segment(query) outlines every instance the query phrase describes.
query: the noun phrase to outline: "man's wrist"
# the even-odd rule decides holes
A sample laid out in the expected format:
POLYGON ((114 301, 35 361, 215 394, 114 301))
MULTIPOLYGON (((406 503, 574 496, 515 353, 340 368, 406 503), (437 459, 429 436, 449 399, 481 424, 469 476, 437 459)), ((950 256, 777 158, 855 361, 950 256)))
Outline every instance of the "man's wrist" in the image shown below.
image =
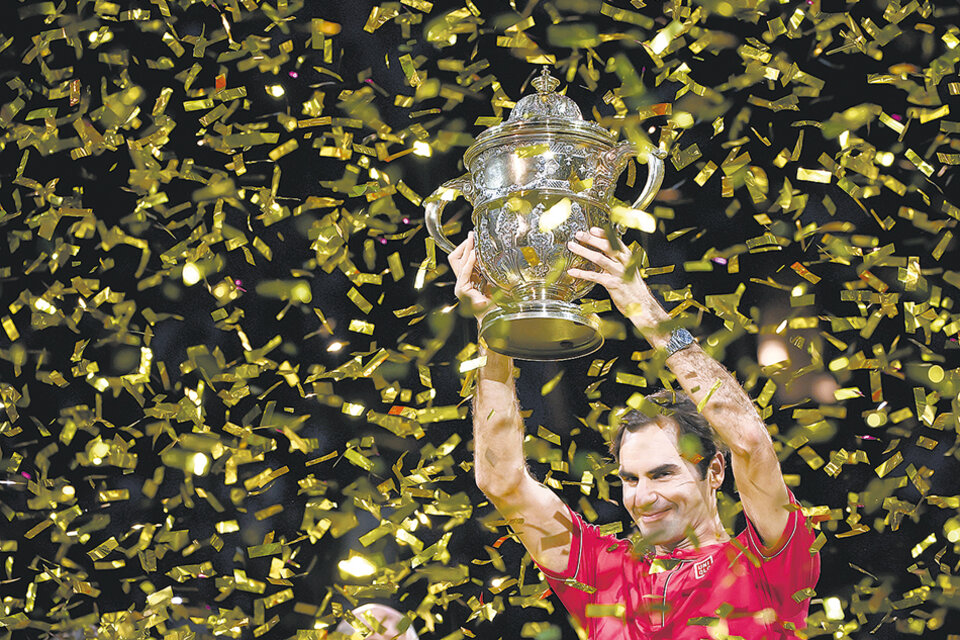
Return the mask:
POLYGON ((669 315, 663 308, 650 289, 645 286, 643 291, 635 293, 632 300, 621 307, 624 316, 643 334, 658 333, 660 325, 671 320, 669 315))
POLYGON ((478 357, 486 358, 484 364, 480 369, 479 373, 481 378, 503 381, 512 380, 513 376, 513 359, 490 349, 482 339, 478 339, 478 357))

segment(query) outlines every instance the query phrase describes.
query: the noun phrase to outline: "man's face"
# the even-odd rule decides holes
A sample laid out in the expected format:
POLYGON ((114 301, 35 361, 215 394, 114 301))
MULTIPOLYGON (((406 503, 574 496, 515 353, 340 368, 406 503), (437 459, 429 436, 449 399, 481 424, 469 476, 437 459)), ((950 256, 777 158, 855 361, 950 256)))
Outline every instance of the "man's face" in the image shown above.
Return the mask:
POLYGON ((703 479, 697 466, 682 456, 678 444, 678 430, 672 418, 660 417, 656 423, 651 423, 633 432, 624 433, 619 457, 620 461, 619 474, 622 484, 624 506, 638 526, 647 543, 670 549, 675 548, 686 540, 691 529, 699 540, 710 539, 716 520, 716 503, 714 491, 723 480, 723 466, 715 461, 703 479))

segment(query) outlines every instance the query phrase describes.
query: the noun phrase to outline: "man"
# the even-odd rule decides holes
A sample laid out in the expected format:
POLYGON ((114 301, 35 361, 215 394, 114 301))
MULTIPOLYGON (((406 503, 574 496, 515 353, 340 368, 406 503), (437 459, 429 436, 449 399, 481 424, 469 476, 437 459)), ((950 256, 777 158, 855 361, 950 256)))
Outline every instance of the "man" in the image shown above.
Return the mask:
MULTIPOLYGON (((803 628, 811 592, 819 575, 819 556, 809 550, 815 537, 784 481, 769 433, 744 390, 721 365, 706 354, 685 330, 665 331, 669 317, 638 273, 626 271, 632 255, 626 247, 612 248, 601 229, 594 228, 569 243, 569 249, 594 264, 598 270, 569 269, 570 276, 603 285, 617 308, 655 348, 664 350, 667 364, 686 394, 662 394, 650 399, 667 405, 653 418, 632 410, 623 416, 612 446, 622 480, 624 505, 653 552, 638 556, 629 542, 602 535, 528 473, 522 447, 524 431, 515 391, 512 360, 480 346, 488 360, 479 371, 474 410, 475 475, 477 484, 513 528, 566 607, 593 640, 661 638, 675 640, 740 637, 750 640, 796 638, 795 629, 803 628), (726 459, 714 440, 730 451, 732 470, 748 522, 746 531, 731 539, 720 522, 715 495, 726 473, 726 459)), ((472 233, 448 258, 457 278, 455 294, 480 320, 492 304, 481 290, 472 233)))

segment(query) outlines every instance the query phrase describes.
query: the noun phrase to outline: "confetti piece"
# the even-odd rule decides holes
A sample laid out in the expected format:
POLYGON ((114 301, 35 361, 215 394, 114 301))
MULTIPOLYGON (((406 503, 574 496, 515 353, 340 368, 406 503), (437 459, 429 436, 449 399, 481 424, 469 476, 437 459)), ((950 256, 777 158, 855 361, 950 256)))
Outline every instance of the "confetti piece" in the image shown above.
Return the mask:
POLYGON ((903 461, 902 453, 898 451, 887 460, 880 464, 875 470, 876 474, 881 478, 885 477, 903 461))

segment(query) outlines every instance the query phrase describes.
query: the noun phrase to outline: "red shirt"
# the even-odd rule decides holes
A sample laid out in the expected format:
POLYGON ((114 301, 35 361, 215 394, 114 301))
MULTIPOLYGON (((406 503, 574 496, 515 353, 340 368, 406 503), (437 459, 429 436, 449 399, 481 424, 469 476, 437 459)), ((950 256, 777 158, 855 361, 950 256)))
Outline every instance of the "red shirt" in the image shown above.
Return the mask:
POLYGON ((773 548, 765 549, 751 524, 733 540, 690 550, 677 550, 668 556, 636 556, 629 541, 601 534, 596 526, 589 525, 570 509, 574 531, 568 567, 560 576, 542 569, 551 587, 569 611, 588 632, 591 640, 699 640, 730 636, 753 640, 781 640, 797 638, 793 630, 804 628, 810 599, 798 591, 815 586, 820 572, 819 553, 809 551, 815 537, 810 525, 799 509, 792 511, 780 541, 773 548))

